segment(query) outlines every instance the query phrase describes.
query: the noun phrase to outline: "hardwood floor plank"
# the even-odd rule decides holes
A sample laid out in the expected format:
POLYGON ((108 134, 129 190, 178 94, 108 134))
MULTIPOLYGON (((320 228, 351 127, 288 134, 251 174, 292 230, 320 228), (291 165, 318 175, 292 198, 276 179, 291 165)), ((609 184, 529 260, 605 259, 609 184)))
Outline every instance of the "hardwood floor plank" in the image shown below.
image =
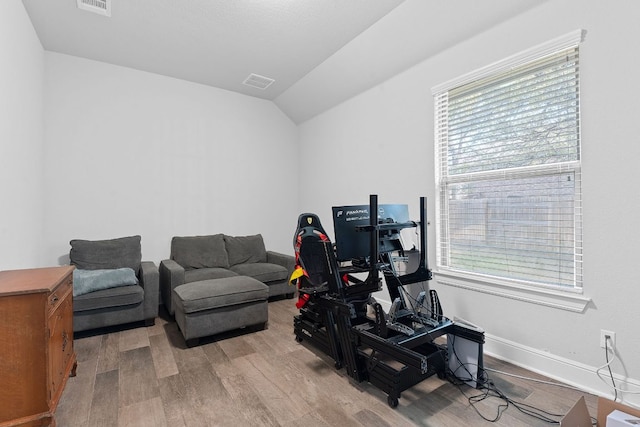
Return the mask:
POLYGON ((230 363, 230 359, 228 355, 224 352, 222 348, 218 342, 213 342, 201 346, 207 358, 212 365, 230 363))
POLYGON ((161 397, 164 403, 167 404, 171 402, 184 400, 187 396, 187 391, 182 376, 178 374, 158 379, 158 385, 161 397))
POLYGON ((170 345, 166 335, 162 334, 149 336, 150 349, 157 378, 162 378, 178 374, 178 368, 172 353, 170 345))
POLYGON ((135 403, 146 401, 159 396, 158 382, 153 364, 150 347, 147 346, 121 352, 120 359, 120 375, 119 379, 120 395, 120 407, 129 406, 135 403))
MULTIPOLYGON (((363 410, 365 411, 369 411, 373 413, 378 417, 386 422, 388 425, 396 427, 408 427, 416 425, 412 421, 397 410, 393 410, 388 406, 384 400, 380 400, 379 403, 372 404, 370 408, 363 410)), ((354 418, 360 422, 360 412, 354 415, 354 418)), ((362 424, 365 425, 378 425, 376 424, 362 424)))
POLYGON ((221 380, 213 371, 203 354, 203 362, 180 368, 180 374, 184 382, 188 400, 195 406, 204 406, 212 403, 219 399, 226 399, 229 395, 221 380))
POLYGON ((393 427, 398 427, 398 424, 390 424, 376 413, 372 411, 367 409, 363 409, 355 414, 353 416, 356 421, 363 426, 393 427))
POLYGON ((78 363, 79 363, 95 359, 100 351, 100 343, 102 339, 100 335, 96 336, 88 336, 78 339, 74 339, 74 349, 76 353, 78 363))
POLYGON ((128 406, 124 406, 120 408, 118 419, 118 427, 129 427, 133 426, 140 427, 168 427, 165 416, 161 398, 159 396, 149 400, 141 401, 128 406))
POLYGON ((187 390, 182 376, 178 374, 171 376, 158 379, 159 387, 164 410, 168 426, 175 427, 185 426, 186 427, 206 427, 208 424, 206 419, 198 412, 194 406, 194 402, 190 401, 187 390))
MULTIPOLYGON (((175 338, 167 337, 170 344, 174 359, 179 372, 192 367, 199 366, 204 369, 209 367, 204 365, 210 365, 204 351, 203 346, 199 346, 191 348, 187 348, 182 339, 179 346, 175 346, 175 338)), ((173 334, 177 333, 182 338, 181 333, 176 329, 175 331, 171 330, 169 333, 173 334)))
POLYGON ((119 348, 120 352, 124 352, 130 350, 143 347, 149 347, 149 336, 145 328, 140 327, 124 330, 119 332, 119 348))
POLYGON ((87 424, 91 406, 96 376, 96 372, 98 361, 97 352, 100 340, 89 340, 84 338, 74 341, 74 346, 79 353, 77 357, 83 361, 78 363, 76 371, 76 376, 69 378, 60 400, 56 413, 57 426, 83 426, 87 424))
POLYGON ((118 414, 119 402, 119 370, 106 371, 108 372, 98 373, 96 376, 89 420, 89 425, 97 427, 117 427, 118 423, 118 419, 112 415, 118 414))
MULTIPOLYGON (((273 331, 274 328, 281 328, 283 327, 272 322, 270 326, 271 331, 267 330, 257 332, 251 336, 251 344, 255 350, 255 352, 264 356, 276 359, 284 352, 278 344, 278 342, 272 339, 273 331)), ((294 335, 292 334, 290 339, 294 340, 294 335)))
POLYGON ((315 409, 319 409, 327 400, 333 402, 334 406, 338 406, 348 414, 353 414, 365 408, 370 397, 365 395, 352 384, 353 380, 346 376, 343 370, 337 370, 326 361, 305 349, 301 348, 295 352, 293 357, 286 358, 295 371, 300 373, 302 380, 300 384, 303 390, 299 396, 315 409), (305 379, 312 379, 312 382, 305 382, 305 379))
POLYGON ((280 385, 284 392, 293 397, 303 405, 307 406, 311 410, 315 409, 318 403, 324 395, 317 377, 314 371, 309 367, 316 367, 321 372, 330 372, 334 370, 336 375, 339 373, 313 354, 303 348, 298 351, 289 354, 282 357, 281 361, 282 367, 287 373, 287 381, 281 381, 280 385))
POLYGON ((156 335, 164 335, 164 329, 165 325, 170 321, 164 316, 168 316, 166 312, 162 312, 164 310, 160 310, 162 311, 161 315, 155 319, 154 325, 145 328, 149 337, 156 335))
POLYGON ((302 425, 306 427, 333 427, 325 421, 322 418, 317 412, 313 412, 304 416, 304 418, 300 419, 290 422, 281 424, 284 427, 298 427, 302 425))
POLYGON ((195 396, 192 387, 185 384, 185 376, 180 374, 169 377, 159 379, 162 400, 168 425, 172 427, 176 426, 195 427, 220 426, 226 425, 233 426, 246 425, 246 420, 242 415, 242 408, 237 406, 235 402, 226 394, 213 399, 200 399, 195 396))
POLYGON ((262 401, 259 394, 255 392, 249 384, 249 380, 242 374, 229 377, 223 379, 223 383, 231 398, 241 409, 241 413, 245 419, 245 422, 252 425, 269 426, 278 426, 279 424, 275 416, 273 415, 262 401))
POLYGON ((235 375, 237 374, 236 367, 220 347, 217 343, 210 343, 203 347, 203 349, 212 369, 221 380, 226 377, 235 375))
POLYGON ((244 356, 248 354, 255 353, 255 350, 251 344, 246 340, 244 335, 219 341, 218 344, 221 350, 226 354, 229 359, 232 359, 244 356))
POLYGON ((521 381, 507 380, 505 378, 498 376, 492 376, 491 380, 500 391, 509 396, 515 399, 519 400, 523 400, 527 398, 531 394, 532 390, 522 383, 521 381))
POLYGON ((184 402, 180 401, 172 401, 174 402, 167 403, 163 402, 163 408, 167 425, 171 427, 207 427, 207 423, 204 421, 199 422, 187 421, 185 418, 186 413, 191 414, 194 412, 186 406, 184 402))
POLYGON ((262 426, 268 424, 261 424, 259 419, 252 420, 248 420, 246 416, 246 410, 242 403, 228 397, 223 399, 217 400, 207 405, 196 408, 208 422, 208 426, 213 427, 262 426))
POLYGON ((333 426, 350 427, 360 427, 360 423, 352 417, 340 406, 330 402, 331 401, 325 401, 325 403, 321 405, 315 411, 319 416, 323 420, 329 425, 333 426))
POLYGON ((232 362, 237 368, 237 372, 242 372, 243 377, 246 379, 248 387, 250 387, 269 411, 277 418, 280 423, 285 423, 304 416, 309 411, 306 405, 300 405, 300 400, 297 395, 288 394, 286 390, 289 387, 283 385, 288 384, 290 380, 284 372, 275 373, 272 365, 264 360, 259 354, 252 354, 241 358, 236 359, 232 362), (264 372, 271 374, 267 377, 264 372))
POLYGON ((119 347, 119 333, 113 333, 111 334, 106 334, 101 337, 101 343, 98 358, 98 373, 106 372, 111 370, 118 369, 120 352, 119 347))

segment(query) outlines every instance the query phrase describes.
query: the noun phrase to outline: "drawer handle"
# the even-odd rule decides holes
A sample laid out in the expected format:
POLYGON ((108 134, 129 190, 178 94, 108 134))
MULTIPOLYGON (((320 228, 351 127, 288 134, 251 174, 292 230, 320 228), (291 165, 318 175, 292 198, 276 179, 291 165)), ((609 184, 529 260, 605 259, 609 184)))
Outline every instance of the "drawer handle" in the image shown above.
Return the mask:
POLYGON ((51 304, 55 304, 59 299, 60 298, 56 295, 55 294, 51 300, 51 304))

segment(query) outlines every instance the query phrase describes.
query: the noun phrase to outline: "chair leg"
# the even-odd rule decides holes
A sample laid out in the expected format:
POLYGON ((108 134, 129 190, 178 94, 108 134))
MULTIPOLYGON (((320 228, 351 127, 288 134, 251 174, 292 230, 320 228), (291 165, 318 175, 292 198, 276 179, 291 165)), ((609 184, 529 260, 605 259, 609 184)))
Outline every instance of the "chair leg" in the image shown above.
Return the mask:
POLYGON ((145 319, 145 326, 147 327, 154 326, 155 324, 155 318, 150 318, 152 319, 145 319))
POLYGON ((187 347, 190 348, 197 346, 199 343, 199 338, 192 338, 185 340, 185 342, 187 347))

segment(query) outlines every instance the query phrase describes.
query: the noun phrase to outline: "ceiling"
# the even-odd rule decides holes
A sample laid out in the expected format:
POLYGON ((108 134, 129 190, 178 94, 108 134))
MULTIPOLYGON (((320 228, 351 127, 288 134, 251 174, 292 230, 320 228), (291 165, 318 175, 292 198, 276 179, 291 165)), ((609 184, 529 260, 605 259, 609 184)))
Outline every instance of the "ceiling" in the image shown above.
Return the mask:
POLYGON ((22 0, 44 49, 177 78, 274 101, 294 122, 299 123, 455 44, 538 4, 540 0, 256 0, 110 0, 111 18, 77 8, 76 0, 22 0), (242 84, 251 73, 275 80, 266 90, 242 84))

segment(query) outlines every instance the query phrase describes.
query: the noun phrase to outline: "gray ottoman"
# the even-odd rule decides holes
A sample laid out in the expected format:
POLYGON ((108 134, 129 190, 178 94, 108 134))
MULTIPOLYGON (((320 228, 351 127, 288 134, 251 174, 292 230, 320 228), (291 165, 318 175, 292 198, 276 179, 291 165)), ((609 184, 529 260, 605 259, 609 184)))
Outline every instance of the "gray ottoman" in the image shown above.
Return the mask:
POLYGON ((172 303, 175 310, 175 318, 189 348, 198 344, 199 338, 253 325, 261 325, 265 327, 268 320, 268 303, 269 291, 268 286, 257 280, 247 276, 228 277, 187 283, 176 287, 172 294, 172 303))

